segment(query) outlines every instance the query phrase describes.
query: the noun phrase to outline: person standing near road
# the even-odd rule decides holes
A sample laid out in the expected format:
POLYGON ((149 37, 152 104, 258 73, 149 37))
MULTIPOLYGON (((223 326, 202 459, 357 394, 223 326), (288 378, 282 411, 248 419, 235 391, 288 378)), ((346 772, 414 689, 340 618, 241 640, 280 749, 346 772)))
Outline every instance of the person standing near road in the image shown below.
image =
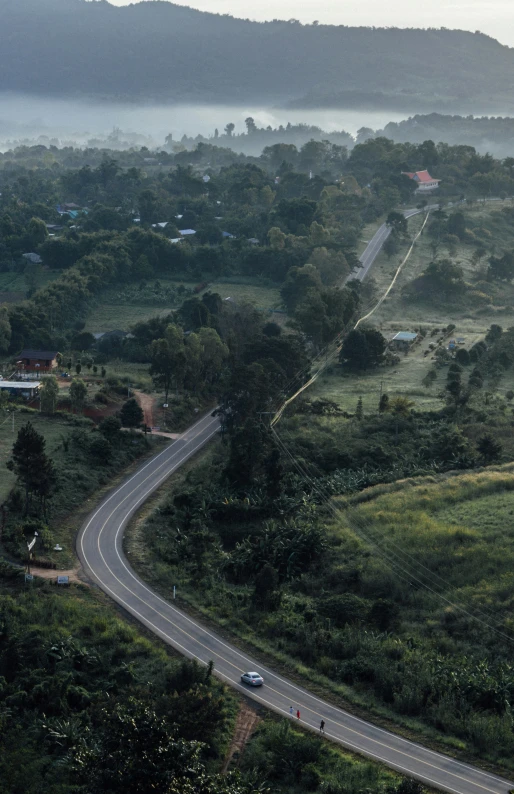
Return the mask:
POLYGON ((301 710, 297 709, 296 714, 298 720, 300 720, 300 711, 301 710))
POLYGON ((321 734, 324 734, 325 732, 325 721, 322 719, 320 723, 320 727, 319 729, 321 734))
POLYGON ((291 704, 289 711, 291 717, 292 717, 294 713, 293 707, 291 704))

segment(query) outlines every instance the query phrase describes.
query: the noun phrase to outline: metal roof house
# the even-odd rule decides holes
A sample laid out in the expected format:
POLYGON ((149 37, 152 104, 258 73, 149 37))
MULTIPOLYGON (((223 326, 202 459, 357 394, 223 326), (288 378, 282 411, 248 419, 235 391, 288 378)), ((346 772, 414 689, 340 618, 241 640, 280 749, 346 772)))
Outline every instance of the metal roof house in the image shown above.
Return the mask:
POLYGON ((407 351, 411 346, 418 338, 418 333, 407 332, 401 331, 403 332, 399 332, 391 339, 389 344, 391 348, 400 351, 407 351))
POLYGON ((14 397, 22 397, 25 399, 32 399, 36 397, 41 386, 41 381, 12 381, 0 380, 0 392, 6 392, 14 397))

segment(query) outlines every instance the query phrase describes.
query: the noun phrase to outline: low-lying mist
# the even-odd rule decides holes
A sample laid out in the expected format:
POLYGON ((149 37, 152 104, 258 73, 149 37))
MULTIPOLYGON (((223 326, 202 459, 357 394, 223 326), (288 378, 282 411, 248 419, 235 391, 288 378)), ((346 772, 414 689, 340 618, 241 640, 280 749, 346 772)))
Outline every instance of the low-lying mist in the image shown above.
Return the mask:
POLYGON ((115 148, 121 144, 153 148, 163 146, 166 136, 172 134, 174 140, 179 141, 183 135, 192 136, 200 135, 212 136, 217 128, 222 133, 227 123, 235 124, 235 133, 245 130, 245 119, 249 116, 253 117, 258 127, 278 127, 289 123, 315 125, 327 132, 343 130, 353 135, 361 128, 381 129, 390 121, 400 121, 406 114, 383 111, 379 112, 335 109, 283 110, 279 108, 271 108, 234 105, 164 105, 114 104, 110 102, 90 102, 49 98, 40 98, 24 95, 0 93, 0 149, 4 150, 25 141, 33 142, 44 135, 43 143, 86 145, 98 145, 107 141, 115 148))

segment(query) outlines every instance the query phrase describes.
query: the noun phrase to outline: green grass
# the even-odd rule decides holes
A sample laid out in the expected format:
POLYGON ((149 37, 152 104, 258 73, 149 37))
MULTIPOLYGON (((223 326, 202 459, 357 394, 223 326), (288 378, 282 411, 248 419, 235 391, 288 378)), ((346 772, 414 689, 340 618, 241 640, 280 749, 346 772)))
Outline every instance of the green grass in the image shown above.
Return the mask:
POLYGON ((87 317, 85 331, 92 333, 97 333, 115 330, 121 330, 128 331, 135 323, 144 322, 154 317, 164 316, 170 313, 170 309, 157 307, 126 305, 118 305, 106 303, 94 307, 87 317))
MULTIPOLYGON (((181 301, 192 295, 196 283, 167 279, 158 279, 163 288, 184 286, 190 291, 168 306, 156 305, 154 306, 137 302, 137 291, 128 302, 122 297, 119 289, 110 288, 105 290, 87 316, 85 330, 94 333, 115 330, 129 330, 136 322, 144 322, 154 317, 165 316, 179 307, 181 301)), ((249 301, 262 310, 266 311, 279 307, 281 302, 279 289, 275 286, 267 286, 255 278, 234 277, 213 281, 199 295, 209 291, 219 293, 223 299, 229 297, 233 298, 236 302, 249 301)))
POLYGON ((337 363, 328 368, 305 394, 308 400, 323 399, 334 401, 343 410, 354 413, 358 399, 362 397, 363 409, 366 414, 377 413, 381 393, 387 393, 391 399, 400 396, 407 397, 414 403, 417 410, 436 410, 444 404, 438 394, 444 387, 446 374, 446 370, 440 370, 437 381, 428 389, 423 386, 422 381, 433 362, 422 357, 422 349, 403 356, 397 365, 380 368, 367 373, 351 374, 344 372, 342 367, 337 363))
POLYGON ((60 447, 62 435, 69 433, 70 425, 66 419, 56 418, 50 418, 42 414, 36 413, 28 414, 22 411, 16 411, 14 415, 15 419, 14 423, 15 431, 13 435, 11 416, 5 412, 1 415, 0 424, 0 470, 3 474, 0 478, 0 502, 4 501, 16 481, 15 475, 7 469, 5 464, 11 455, 13 445, 20 427, 30 421, 39 433, 45 437, 47 443, 46 448, 48 454, 58 459, 60 455, 60 447))
POLYGON ((230 297, 234 299, 235 302, 246 301, 253 303, 256 307, 262 310, 267 310, 279 308, 281 304, 280 291, 278 287, 274 286, 264 286, 253 283, 243 283, 230 280, 219 280, 210 284, 206 291, 215 292, 219 293, 223 299, 230 297))

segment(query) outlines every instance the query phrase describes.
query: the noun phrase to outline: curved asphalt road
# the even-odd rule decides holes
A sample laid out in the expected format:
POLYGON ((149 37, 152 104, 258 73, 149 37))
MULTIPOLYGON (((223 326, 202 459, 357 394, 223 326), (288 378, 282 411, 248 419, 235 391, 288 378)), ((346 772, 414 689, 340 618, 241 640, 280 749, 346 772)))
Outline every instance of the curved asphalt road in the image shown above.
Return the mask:
POLYGON ((123 532, 130 518, 160 484, 210 440, 219 430, 219 420, 209 415, 200 420, 178 439, 140 468, 102 502, 83 526, 78 539, 78 553, 85 570, 101 589, 156 635, 183 654, 206 664, 213 659, 216 674, 229 685, 288 719, 290 706, 301 711, 301 724, 317 731, 322 718, 326 723, 326 736, 348 748, 422 781, 428 785, 457 794, 507 794, 514 784, 442 755, 381 729, 334 706, 270 670, 185 614, 159 596, 135 574, 123 552, 123 532), (260 689, 253 690, 240 684, 240 674, 248 670, 258 670, 263 676, 266 684, 260 689))

